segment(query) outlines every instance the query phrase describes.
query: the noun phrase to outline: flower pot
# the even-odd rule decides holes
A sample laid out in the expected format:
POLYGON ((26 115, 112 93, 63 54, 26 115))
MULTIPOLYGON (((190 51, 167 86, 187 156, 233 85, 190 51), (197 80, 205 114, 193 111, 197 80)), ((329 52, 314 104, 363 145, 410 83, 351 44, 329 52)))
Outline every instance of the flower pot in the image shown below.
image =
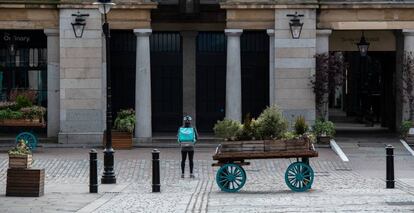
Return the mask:
MULTIPOLYGON (((112 135, 112 147, 115 149, 132 149, 132 144, 133 146, 132 139, 132 133, 126 132, 122 132, 113 130, 111 131, 112 135)), ((104 132, 103 142, 103 146, 105 147, 106 139, 106 132, 104 132)))
POLYGON ((317 143, 320 144, 330 144, 330 141, 331 137, 329 136, 317 136, 317 143))
POLYGON ((31 167, 32 163, 32 155, 30 154, 26 155, 9 155, 9 168, 19 168, 26 169, 31 167))

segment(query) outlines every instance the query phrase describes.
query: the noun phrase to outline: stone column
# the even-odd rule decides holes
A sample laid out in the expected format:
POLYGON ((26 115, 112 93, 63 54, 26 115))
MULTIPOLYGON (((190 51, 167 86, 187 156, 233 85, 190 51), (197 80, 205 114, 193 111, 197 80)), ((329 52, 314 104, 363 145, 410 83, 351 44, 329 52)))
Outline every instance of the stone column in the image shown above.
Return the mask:
POLYGON ((47 93, 48 108, 47 111, 47 137, 57 137, 60 129, 60 92, 60 63, 59 65, 60 57, 60 50, 59 29, 45 29, 44 32, 46 34, 47 38, 47 93))
POLYGON ((196 40, 197 32, 193 31, 184 31, 186 32, 181 32, 183 44, 183 115, 189 115, 193 118, 192 122, 194 126, 196 123, 196 40))
MULTIPOLYGON (((332 31, 333 30, 316 30, 316 54, 328 54, 329 57, 329 36, 331 35, 332 31)), ((326 112, 324 115, 317 115, 319 116, 323 116, 325 120, 329 120, 329 93, 326 93, 323 98, 325 99, 326 104, 323 105, 323 110, 321 111, 326 112)), ((326 83, 326 87, 328 87, 328 82, 324 82, 326 83)))
POLYGON ((102 144, 103 130, 103 113, 105 106, 101 105, 103 97, 102 90, 102 18, 100 13, 95 9, 60 9, 59 14, 60 23, 59 21, 60 59, 60 129, 58 137, 59 143, 95 144, 94 145, 102 144), (71 23, 74 20, 72 14, 79 12, 89 14, 86 20, 86 24, 82 38, 75 37, 71 23))
POLYGON ((274 33, 274 29, 269 29, 268 28, 267 33, 269 36, 269 105, 271 105, 276 104, 275 99, 275 47, 274 43, 275 39, 274 33))
POLYGON ((315 72, 315 61, 316 35, 316 9, 301 9, 275 9, 275 72, 276 102, 283 112, 285 117, 290 121, 294 121, 295 117, 301 115, 305 117, 306 121, 312 124, 315 119, 315 97, 309 79, 315 72), (299 39, 293 39, 289 28, 289 24, 291 17, 286 16, 289 14, 295 14, 295 12, 305 15, 300 21, 304 23, 301 34, 299 39))
MULTIPOLYGON (((403 59, 401 60, 405 60, 405 56, 407 53, 411 53, 414 54, 414 30, 412 29, 404 29, 402 31, 404 38, 404 48, 403 59)), ((410 116, 410 107, 408 103, 404 103, 403 106, 403 120, 407 120, 411 119, 410 116)), ((404 65, 404 61, 402 61, 403 63, 404 65)), ((414 94, 414 91, 412 91, 413 92, 414 94)))
POLYGON ((242 107, 241 84, 241 58, 240 39, 243 29, 226 29, 225 33, 227 37, 227 47, 226 86, 226 95, 225 118, 240 121, 242 120, 242 107))
POLYGON ((316 54, 330 53, 329 52, 329 36, 331 35, 332 31, 333 30, 326 29, 324 30, 316 30, 316 54))
POLYGON ((147 142, 151 140, 152 134, 152 125, 151 94, 151 83, 150 60, 150 43, 149 38, 152 32, 152 29, 134 29, 134 32, 137 38, 136 61, 136 84, 135 107, 136 115, 135 136, 137 139, 137 141, 147 142))

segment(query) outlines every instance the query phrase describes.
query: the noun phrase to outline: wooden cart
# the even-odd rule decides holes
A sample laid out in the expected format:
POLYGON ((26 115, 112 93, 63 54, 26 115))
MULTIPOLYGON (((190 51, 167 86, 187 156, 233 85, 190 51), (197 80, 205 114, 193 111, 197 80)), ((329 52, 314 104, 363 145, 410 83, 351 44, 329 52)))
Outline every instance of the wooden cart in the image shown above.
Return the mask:
POLYGON ((296 192, 302 192, 310 189, 314 179, 314 174, 313 170, 309 164, 309 158, 318 156, 318 152, 315 150, 313 145, 308 138, 300 138, 302 139, 286 140, 252 141, 243 141, 227 142, 220 144, 217 148, 213 158, 216 162, 211 166, 220 166, 220 167, 216 175, 216 181, 221 190, 228 192, 236 192, 242 188, 246 181, 246 173, 242 166, 249 165, 251 163, 244 161, 251 159, 262 159, 285 158, 296 158, 297 162, 292 163, 287 169, 285 173, 285 182, 290 189, 296 192))

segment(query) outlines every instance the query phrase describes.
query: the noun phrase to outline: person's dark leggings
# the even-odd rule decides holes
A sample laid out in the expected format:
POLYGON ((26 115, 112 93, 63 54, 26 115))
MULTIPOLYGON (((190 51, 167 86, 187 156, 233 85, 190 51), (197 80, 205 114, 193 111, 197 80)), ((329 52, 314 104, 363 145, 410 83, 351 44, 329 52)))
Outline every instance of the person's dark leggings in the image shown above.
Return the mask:
POLYGON ((185 163, 187 156, 188 153, 189 159, 190 172, 192 175, 193 171, 193 161, 194 151, 181 151, 182 155, 181 168, 182 174, 184 174, 185 168, 185 163))

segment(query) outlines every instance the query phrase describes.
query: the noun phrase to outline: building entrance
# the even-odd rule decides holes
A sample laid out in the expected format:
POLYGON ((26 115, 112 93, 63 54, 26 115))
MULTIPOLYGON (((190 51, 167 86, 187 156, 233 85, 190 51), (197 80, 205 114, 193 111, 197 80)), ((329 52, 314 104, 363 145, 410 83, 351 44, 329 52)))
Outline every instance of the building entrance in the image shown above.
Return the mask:
POLYGON ((359 123, 368 126, 378 126, 385 127, 392 130, 395 129, 395 99, 396 94, 395 79, 396 55, 394 51, 368 52, 368 56, 362 58, 359 52, 353 52, 349 51, 344 53, 345 62, 348 64, 344 74, 344 82, 342 87, 331 90, 330 97, 330 120, 337 123, 359 123))

